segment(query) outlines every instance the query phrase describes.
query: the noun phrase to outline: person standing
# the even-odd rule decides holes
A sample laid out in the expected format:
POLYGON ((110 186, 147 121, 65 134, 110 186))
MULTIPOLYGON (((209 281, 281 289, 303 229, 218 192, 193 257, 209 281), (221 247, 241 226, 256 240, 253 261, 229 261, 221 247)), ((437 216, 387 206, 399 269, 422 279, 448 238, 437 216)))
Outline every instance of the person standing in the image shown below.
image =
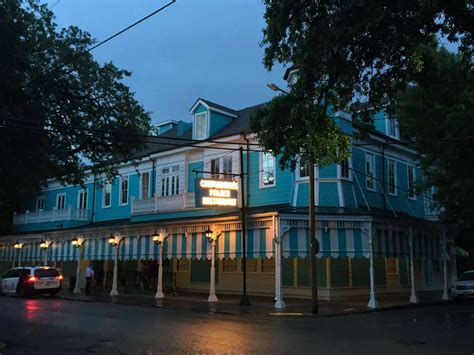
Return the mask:
POLYGON ((90 293, 90 289, 93 277, 94 277, 94 272, 92 264, 89 264, 89 265, 86 270, 85 274, 86 280, 86 292, 85 290, 86 295, 89 295, 90 293))

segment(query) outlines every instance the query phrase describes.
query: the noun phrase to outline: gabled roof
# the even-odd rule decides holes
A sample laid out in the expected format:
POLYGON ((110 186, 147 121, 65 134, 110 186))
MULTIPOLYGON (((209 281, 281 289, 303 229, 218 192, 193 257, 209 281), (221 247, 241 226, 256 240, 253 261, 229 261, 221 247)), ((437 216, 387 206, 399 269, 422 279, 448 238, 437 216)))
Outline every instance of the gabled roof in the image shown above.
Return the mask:
POLYGON ((238 111, 229 108, 210 101, 202 98, 198 98, 195 103, 194 103, 190 109, 190 113, 193 113, 196 108, 201 104, 202 105, 208 109, 228 115, 235 118, 238 116, 238 111))

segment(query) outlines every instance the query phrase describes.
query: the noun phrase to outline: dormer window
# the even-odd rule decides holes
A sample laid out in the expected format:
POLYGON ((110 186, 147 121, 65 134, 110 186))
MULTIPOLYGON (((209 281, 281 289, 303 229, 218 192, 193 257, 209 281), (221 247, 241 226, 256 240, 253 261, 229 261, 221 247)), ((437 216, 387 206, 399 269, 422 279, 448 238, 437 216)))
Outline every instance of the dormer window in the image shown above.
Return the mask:
POLYGON ((387 135, 393 138, 398 139, 399 139, 399 132, 398 123, 396 119, 394 118, 387 118, 387 135))
POLYGON ((208 136, 208 125, 207 114, 206 112, 202 112, 195 115, 194 126, 194 139, 206 139, 208 136))

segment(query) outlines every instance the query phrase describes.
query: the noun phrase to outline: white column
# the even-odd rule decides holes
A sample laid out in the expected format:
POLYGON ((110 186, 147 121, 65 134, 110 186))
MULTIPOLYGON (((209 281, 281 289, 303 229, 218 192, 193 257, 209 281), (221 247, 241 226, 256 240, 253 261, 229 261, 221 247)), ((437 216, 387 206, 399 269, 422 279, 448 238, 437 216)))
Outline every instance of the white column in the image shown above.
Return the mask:
POLYGON ((118 270, 118 258, 120 246, 121 239, 120 239, 116 246, 116 250, 114 258, 113 278, 113 282, 112 287, 110 294, 110 296, 118 296, 119 294, 117 286, 118 270))
POLYGON ((157 291, 154 298, 161 299, 165 297, 163 291, 162 285, 163 277, 163 257, 164 241, 159 244, 160 253, 158 271, 158 280, 157 291))
POLYGON ((208 302, 218 302, 218 298, 216 297, 215 286, 215 249, 216 241, 214 238, 211 243, 211 259, 210 280, 210 290, 208 300, 208 302))
POLYGON ((79 246, 78 247, 78 254, 76 270, 76 280, 75 287, 73 291, 73 294, 78 294, 81 292, 80 287, 80 266, 81 262, 82 250, 84 242, 79 246))
POLYGON ((449 300, 448 286, 448 282, 447 261, 447 244, 446 231, 447 230, 443 229, 443 240, 442 251, 443 271, 443 290, 442 299, 445 300, 449 300))
POLYGON ((380 307, 375 295, 375 286, 374 263, 373 242, 372 223, 373 222, 368 222, 368 232, 367 230, 368 238, 369 250, 370 256, 369 254, 370 266, 369 270, 370 278, 370 292, 369 301, 367 305, 367 307, 372 309, 376 309, 380 307))
POLYGON ((410 303, 419 303, 419 300, 416 294, 415 281, 414 264, 414 260, 413 239, 413 229, 414 228, 410 227, 409 236, 410 259, 410 265, 411 285, 411 292, 409 300, 410 303))
POLYGON ((277 223, 274 222, 274 228, 275 234, 274 238, 275 248, 275 303, 274 308, 279 309, 285 308, 286 304, 284 301, 282 286, 282 269, 281 265, 282 255, 282 250, 281 246, 283 233, 280 227, 280 223, 279 218, 277 223))

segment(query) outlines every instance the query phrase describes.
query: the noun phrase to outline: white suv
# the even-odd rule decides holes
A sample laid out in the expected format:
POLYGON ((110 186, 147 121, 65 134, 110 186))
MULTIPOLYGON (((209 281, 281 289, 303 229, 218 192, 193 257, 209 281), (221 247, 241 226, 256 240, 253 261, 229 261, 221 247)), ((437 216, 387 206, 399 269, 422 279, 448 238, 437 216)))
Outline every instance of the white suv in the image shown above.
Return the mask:
POLYGON ((453 298, 457 299, 463 297, 474 297, 474 270, 470 270, 465 272, 461 274, 457 281, 453 284, 451 289, 453 298))
POLYGON ((39 266, 35 267, 19 267, 10 269, 2 276, 1 287, 1 292, 5 294, 16 294, 22 296, 26 296, 40 294, 49 294, 50 296, 54 296, 61 290, 63 277, 56 268, 45 266, 39 266))

